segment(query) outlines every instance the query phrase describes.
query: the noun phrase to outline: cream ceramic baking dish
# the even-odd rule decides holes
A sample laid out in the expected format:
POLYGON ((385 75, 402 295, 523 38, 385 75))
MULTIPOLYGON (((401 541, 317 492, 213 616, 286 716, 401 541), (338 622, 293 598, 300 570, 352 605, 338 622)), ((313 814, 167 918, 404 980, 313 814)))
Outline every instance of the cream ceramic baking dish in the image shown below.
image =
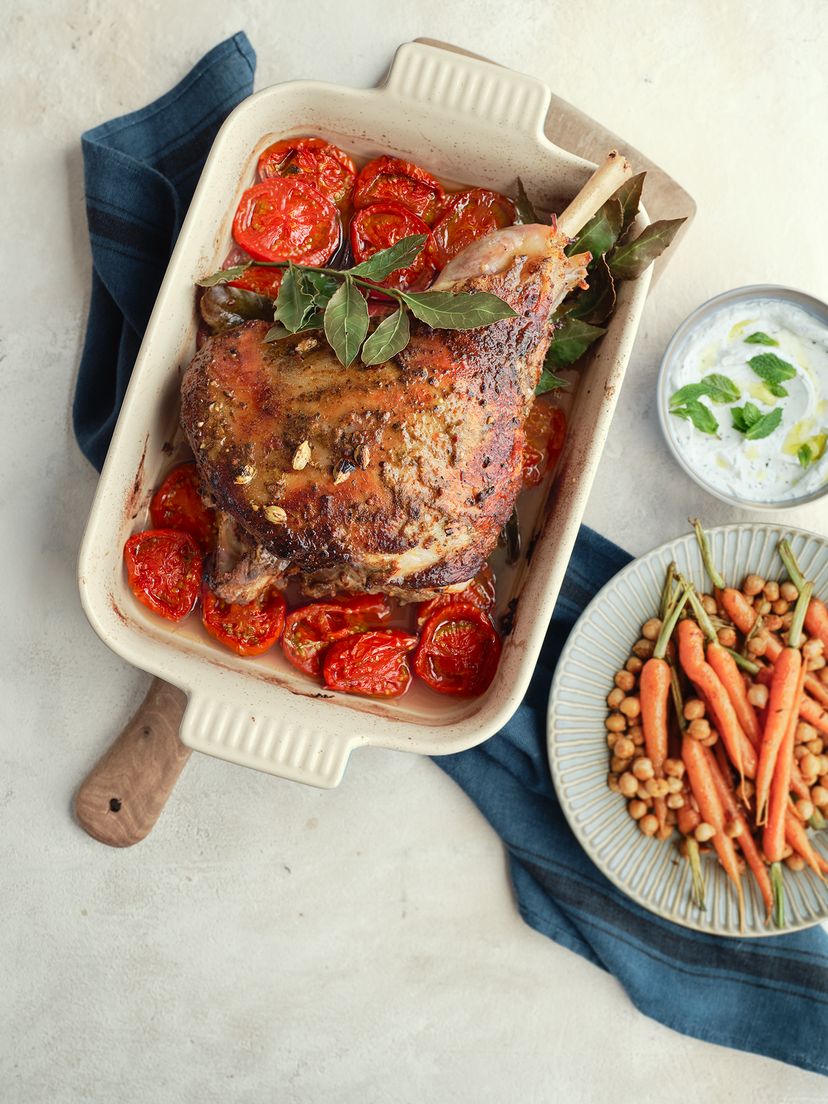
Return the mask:
POLYGON ((360 158, 386 153, 417 161, 443 179, 513 192, 518 173, 540 208, 559 211, 584 183, 595 166, 552 145, 542 131, 552 93, 541 82, 486 62, 421 43, 408 43, 399 48, 384 85, 374 90, 357 90, 312 82, 290 82, 265 89, 242 103, 225 122, 214 143, 159 293, 136 364, 91 511, 80 554, 79 581, 84 611, 101 638, 128 661, 184 689, 189 699, 179 736, 191 748, 294 780, 325 787, 338 785, 352 748, 369 745, 430 754, 456 753, 491 737, 514 712, 527 688, 564 574, 609 426, 648 291, 649 273, 620 287, 617 307, 606 334, 583 369, 571 411, 567 444, 554 484, 521 495, 521 528, 532 555, 511 569, 497 563, 499 611, 512 610, 512 626, 493 685, 479 700, 453 700, 418 685, 397 702, 380 702, 326 693, 287 663, 277 649, 256 660, 237 658, 207 638, 196 616, 176 626, 153 615, 131 597, 122 564, 122 545, 131 532, 148 527, 148 499, 170 465, 169 442, 177 440, 179 379, 195 347, 194 281, 219 266, 231 245, 230 224, 240 194, 252 181, 259 151, 275 138, 302 133, 321 134, 360 158))

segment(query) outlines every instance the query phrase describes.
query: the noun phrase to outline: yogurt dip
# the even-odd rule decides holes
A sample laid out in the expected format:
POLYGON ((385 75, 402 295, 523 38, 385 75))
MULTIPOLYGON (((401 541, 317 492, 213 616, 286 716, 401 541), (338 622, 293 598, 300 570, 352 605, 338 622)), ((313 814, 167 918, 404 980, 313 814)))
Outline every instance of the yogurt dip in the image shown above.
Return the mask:
POLYGON ((828 477, 828 326, 803 308, 787 300, 757 297, 729 305, 698 321, 674 357, 664 382, 665 420, 676 449, 696 478, 727 496, 763 504, 777 504, 810 496, 825 486, 828 477), (684 388, 702 383, 709 389, 698 394, 698 386, 677 395, 684 388))

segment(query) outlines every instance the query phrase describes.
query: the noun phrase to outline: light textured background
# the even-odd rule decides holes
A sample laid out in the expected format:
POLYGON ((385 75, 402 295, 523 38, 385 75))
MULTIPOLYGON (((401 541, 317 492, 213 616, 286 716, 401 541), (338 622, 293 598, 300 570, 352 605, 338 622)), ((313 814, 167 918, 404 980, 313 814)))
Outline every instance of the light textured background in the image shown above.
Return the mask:
MULTIPOLYGON (((587 516, 591 524, 637 553, 683 530, 688 512, 715 524, 735 517, 678 472, 660 439, 653 404, 658 358, 675 326, 698 302, 728 287, 765 280, 791 284, 828 299, 826 179, 828 5, 818 0, 515 2, 480 0, 219 3, 215 0, 117 5, 98 0, 5 0, 0 107, 3 116, 2 457, 0 575, 4 580, 0 713, 0 885, 0 1097, 7 1104, 222 1102, 519 1101, 824 1102, 826 1081, 774 1062, 687 1040, 639 1016, 612 979, 524 927, 515 913, 499 842, 470 803, 429 761, 376 751, 357 754, 339 791, 317 792, 199 756, 190 763, 155 834, 133 851, 111 852, 90 841, 69 818, 72 791, 142 697, 147 680, 99 644, 80 611, 74 575, 76 554, 96 479, 71 439, 68 414, 87 302, 90 268, 81 188, 80 130, 160 95, 218 40, 244 27, 259 53, 257 85, 306 76, 366 87, 381 77, 398 43, 422 34, 453 42, 535 75, 662 163, 699 201, 698 221, 651 298, 587 516)), ((787 517, 828 534, 825 506, 787 517)))

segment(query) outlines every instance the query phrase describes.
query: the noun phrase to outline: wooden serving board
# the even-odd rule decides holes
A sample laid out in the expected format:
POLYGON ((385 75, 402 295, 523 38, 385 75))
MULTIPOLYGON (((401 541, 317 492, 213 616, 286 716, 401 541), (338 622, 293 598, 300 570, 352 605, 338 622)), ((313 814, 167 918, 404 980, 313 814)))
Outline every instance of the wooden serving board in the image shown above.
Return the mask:
MULTIPOLYGON (((129 846, 145 838, 153 828, 191 753, 178 739, 178 732, 186 703, 185 693, 155 677, 141 706, 80 786, 74 804, 76 819, 88 834, 100 842, 117 847, 129 846)), ((670 248, 657 260, 652 283, 658 280, 693 219, 697 208, 691 196, 670 176, 638 150, 569 103, 553 94, 545 129, 548 138, 558 146, 592 162, 600 163, 611 148, 623 153, 637 171, 647 170, 644 200, 650 219, 686 217, 687 221, 670 248)), ((424 38, 416 40, 438 48, 485 60, 490 60, 440 41, 424 38)))

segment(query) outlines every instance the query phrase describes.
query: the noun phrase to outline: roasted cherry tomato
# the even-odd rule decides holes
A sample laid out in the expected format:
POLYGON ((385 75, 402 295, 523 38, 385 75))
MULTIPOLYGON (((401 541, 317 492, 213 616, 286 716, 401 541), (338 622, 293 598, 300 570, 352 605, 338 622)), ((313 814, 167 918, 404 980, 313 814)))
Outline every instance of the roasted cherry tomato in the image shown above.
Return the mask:
POLYGON ((179 465, 171 470, 155 493, 150 504, 150 516, 155 529, 174 529, 188 533, 195 538, 202 552, 206 552, 213 546, 215 537, 215 513, 204 504, 199 491, 199 479, 195 464, 188 462, 179 465))
POLYGON ((493 609, 496 601, 496 586, 495 577, 489 565, 484 565, 473 580, 462 591, 446 592, 428 601, 419 604, 417 611, 417 626, 420 630, 428 619, 438 610, 450 605, 460 603, 472 605, 486 613, 493 609))
POLYGON ((350 239, 354 260, 359 263, 410 235, 425 234, 429 236, 424 248, 410 267, 394 272, 381 282, 380 286, 419 291, 428 287, 435 274, 433 243, 428 226, 416 215, 398 203, 385 202, 374 204, 357 212, 352 219, 350 230, 350 239))
POLYGON ((156 613, 172 621, 180 621, 192 611, 197 600, 201 583, 202 562, 197 543, 189 533, 170 529, 154 529, 133 535, 124 545, 124 555, 130 588, 137 599, 156 613))
POLYGON ((323 265, 333 254, 339 244, 341 232, 338 212, 333 203, 298 176, 269 178, 253 186, 244 193, 237 209, 233 224, 233 238, 255 261, 293 261, 309 266, 323 265))
POLYGON ((563 448, 566 434, 566 419, 564 413, 547 399, 538 398, 534 402, 526 423, 526 440, 523 453, 523 487, 533 487, 539 484, 549 470, 553 469, 563 448))
POLYGON ((248 604, 228 603, 219 598, 208 586, 202 588, 202 620, 206 631, 226 647, 240 656, 255 656, 263 653, 273 646, 281 634, 284 626, 286 607, 284 598, 278 591, 272 590, 264 593, 256 600, 248 604))
POLYGON ((229 282, 228 286, 240 288, 271 299, 276 299, 282 279, 284 270, 277 268, 272 268, 253 266, 236 279, 229 282))
POLYGON ((412 677, 407 655, 417 646, 417 637, 400 630, 380 630, 358 633, 333 643, 326 651, 323 666, 323 673, 326 686, 337 691, 375 697, 399 697, 409 688, 412 677))
POLYGON ((501 650, 501 642, 488 615, 474 606, 459 602, 437 610, 425 624, 414 660, 415 672, 433 689, 442 693, 460 696, 475 696, 484 692, 490 684, 495 673, 501 650))
POLYGON ((390 607, 385 596, 366 595, 344 601, 318 602, 294 610, 287 616, 282 642, 282 648, 287 659, 300 670, 313 675, 320 675, 322 668, 323 651, 333 642, 362 631, 390 617, 390 607))
POLYGON ((351 199, 356 177, 355 164, 341 149, 317 137, 284 139, 269 146, 260 156, 258 164, 258 176, 262 179, 278 176, 301 175, 322 194, 340 208, 347 207, 351 199))
POLYGON ((512 225, 515 220, 515 208, 511 200, 496 192, 484 189, 474 188, 445 196, 441 217, 433 229, 439 267, 443 267, 454 257, 472 242, 497 229, 512 225))
POLYGON ((440 215, 445 190, 432 175, 416 165, 399 159, 383 156, 372 161, 365 165, 358 176, 354 193, 354 206, 357 210, 379 202, 392 201, 409 209, 431 226, 440 215))

